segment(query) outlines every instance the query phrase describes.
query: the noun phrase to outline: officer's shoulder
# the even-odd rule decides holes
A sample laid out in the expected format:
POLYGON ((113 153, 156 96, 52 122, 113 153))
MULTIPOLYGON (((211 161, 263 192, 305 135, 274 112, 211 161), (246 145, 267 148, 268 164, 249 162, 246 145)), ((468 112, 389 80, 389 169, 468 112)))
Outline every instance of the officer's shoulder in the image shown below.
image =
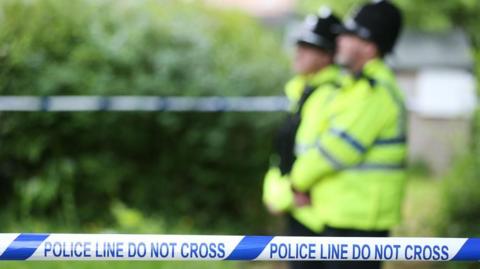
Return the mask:
POLYGON ((371 88, 373 89, 381 87, 395 87, 396 83, 395 75, 391 68, 386 65, 384 61, 378 60, 374 60, 368 64, 361 74, 361 78, 362 77, 367 80, 371 88))
POLYGON ((371 89, 375 91, 384 90, 393 90, 397 88, 397 83, 393 75, 387 74, 383 74, 385 75, 377 76, 372 76, 364 75, 364 77, 363 77, 368 83, 371 89))

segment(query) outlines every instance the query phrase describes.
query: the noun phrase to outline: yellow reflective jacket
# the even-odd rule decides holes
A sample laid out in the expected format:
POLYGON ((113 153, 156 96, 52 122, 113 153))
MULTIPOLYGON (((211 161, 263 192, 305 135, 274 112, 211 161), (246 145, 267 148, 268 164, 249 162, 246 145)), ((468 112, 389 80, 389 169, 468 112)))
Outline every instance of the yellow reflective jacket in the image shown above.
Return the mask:
POLYGON ((300 191, 311 193, 312 207, 301 209, 294 209, 292 213, 300 221, 313 230, 321 231, 324 224, 333 227, 366 230, 386 230, 399 223, 405 180, 406 140, 404 99, 396 84, 393 73, 381 60, 375 59, 366 64, 361 75, 345 80, 339 93, 320 117, 327 118, 326 128, 309 131, 315 137, 315 142, 308 141, 298 147, 304 149, 298 152, 290 177, 293 187, 300 191))
MULTIPOLYGON (((295 136, 295 141, 297 145, 315 141, 315 136, 310 132, 320 126, 325 126, 322 122, 327 118, 321 117, 322 113, 337 93, 340 82, 340 69, 336 66, 332 65, 311 76, 296 76, 287 83, 285 89, 285 93, 291 104, 291 113, 294 114, 298 112, 300 99, 301 99, 305 89, 309 86, 314 86, 315 90, 309 96, 304 103, 300 112, 301 116, 301 121, 295 136), (301 143, 296 142, 301 141, 301 143)), ((264 179, 263 194, 263 202, 271 209, 279 212, 290 210, 293 206, 293 193, 291 187, 291 183, 287 175, 282 175, 277 163, 273 163, 272 166, 266 174, 264 179)))

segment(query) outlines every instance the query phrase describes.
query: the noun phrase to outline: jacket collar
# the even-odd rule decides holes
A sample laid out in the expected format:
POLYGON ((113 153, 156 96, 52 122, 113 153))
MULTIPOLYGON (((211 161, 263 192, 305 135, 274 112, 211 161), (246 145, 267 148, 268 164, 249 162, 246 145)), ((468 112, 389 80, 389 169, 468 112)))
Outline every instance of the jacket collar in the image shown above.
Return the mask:
POLYGON ((289 98, 294 100, 299 99, 303 92, 306 86, 317 87, 324 83, 331 82, 340 84, 341 82, 340 75, 341 77, 341 72, 340 68, 336 65, 329 65, 316 73, 309 75, 298 75, 291 80, 287 85, 285 89, 285 93, 289 98))

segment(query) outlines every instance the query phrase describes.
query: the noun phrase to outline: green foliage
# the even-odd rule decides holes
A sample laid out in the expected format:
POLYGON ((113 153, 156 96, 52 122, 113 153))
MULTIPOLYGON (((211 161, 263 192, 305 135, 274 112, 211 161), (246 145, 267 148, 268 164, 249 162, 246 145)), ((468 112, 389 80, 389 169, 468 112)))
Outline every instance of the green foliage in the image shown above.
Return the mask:
POLYGON ((444 189, 444 211, 446 216, 443 219, 445 226, 443 231, 446 235, 456 237, 476 237, 480 236, 480 227, 477 225, 480 218, 480 202, 478 198, 480 195, 480 179, 475 165, 478 165, 478 156, 470 156, 457 164, 451 176, 445 180, 444 189))
MULTIPOLYGON (((480 218, 480 200, 477 198, 480 197, 480 140, 474 138, 472 141, 471 151, 468 155, 461 158, 457 162, 454 168, 443 184, 443 211, 446 215, 441 218, 443 224, 441 228, 442 233, 449 236, 464 237, 480 237, 480 227, 477 225, 480 218)), ((477 112, 474 121, 474 133, 478 135, 480 126, 480 113, 477 112)))
POLYGON ((328 0, 321 0, 323 1, 315 0, 305 0, 297 2, 297 7, 301 13, 313 13, 317 11, 321 6, 327 6, 331 8, 335 13, 342 16, 346 15, 354 9, 357 5, 367 1, 349 0, 340 1, 328 0))
MULTIPOLYGON (((478 223, 480 216, 480 141, 478 137, 480 134, 480 111, 477 110, 476 115, 473 121, 473 133, 471 145, 471 151, 465 156, 458 159, 454 168, 443 183, 442 190, 442 206, 441 210, 442 214, 438 216, 439 224, 439 235, 451 237, 480 237, 480 227, 478 223)), ((472 269, 478 267, 477 263, 454 263, 449 265, 445 268, 466 269, 472 269)))
MULTIPOLYGON (((439 232, 440 236, 465 238, 472 237, 480 237, 480 228, 478 224, 480 217, 480 188, 479 165, 480 156, 477 149, 476 154, 471 153, 470 155, 457 162, 456 166, 449 177, 443 182, 442 191, 442 199, 441 214, 437 217, 439 224, 439 232)), ((460 269, 472 269, 478 267, 478 263, 469 262, 471 263, 451 263, 445 268, 460 269)))
MULTIPOLYGON (((167 222, 184 227, 204 227, 214 231, 216 225, 225 222, 242 232, 257 230, 265 220, 259 197, 261 181, 270 149, 270 140, 278 115, 221 113, 93 113, 3 113, 0 122, 0 201, 17 219, 44 218, 75 227, 96 227, 102 223, 116 223, 128 230, 143 218, 135 210, 154 216, 160 216, 167 222)), ((99 1, 79 0, 4 0, 0 5, 0 95, 175 95, 190 96, 213 95, 263 95, 278 94, 288 75, 287 61, 276 37, 263 30, 255 21, 241 14, 219 12, 188 1, 161 0, 103 0, 99 1)), ((10 218, 0 218, 0 223, 7 223, 10 218)))

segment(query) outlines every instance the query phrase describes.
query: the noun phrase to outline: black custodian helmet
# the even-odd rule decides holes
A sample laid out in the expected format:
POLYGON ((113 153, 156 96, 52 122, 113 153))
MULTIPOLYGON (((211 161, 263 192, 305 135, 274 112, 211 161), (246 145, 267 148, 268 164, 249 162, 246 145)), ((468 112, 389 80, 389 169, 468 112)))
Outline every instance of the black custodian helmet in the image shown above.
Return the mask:
POLYGON ((316 47, 324 50, 331 53, 335 53, 336 43, 336 39, 338 35, 338 30, 341 26, 340 20, 334 15, 330 9, 326 7, 323 7, 319 10, 318 15, 309 15, 305 20, 300 34, 297 38, 297 44, 304 44, 316 47))
POLYGON ((361 7, 351 18, 347 19, 344 25, 343 33, 351 33, 363 39, 368 40, 376 44, 382 55, 388 54, 392 51, 401 31, 403 21, 401 11, 388 0, 376 0, 361 7))

